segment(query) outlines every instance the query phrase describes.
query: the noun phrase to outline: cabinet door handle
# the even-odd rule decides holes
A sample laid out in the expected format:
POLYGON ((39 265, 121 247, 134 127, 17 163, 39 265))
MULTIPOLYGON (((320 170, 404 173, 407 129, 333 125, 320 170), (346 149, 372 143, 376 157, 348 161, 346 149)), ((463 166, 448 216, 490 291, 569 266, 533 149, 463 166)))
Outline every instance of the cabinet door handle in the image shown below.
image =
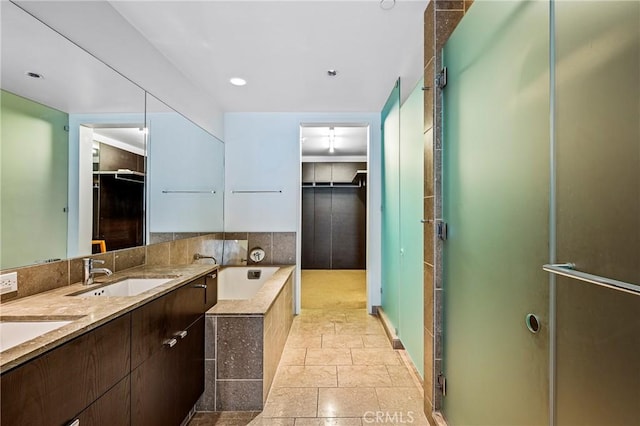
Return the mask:
POLYGON ((67 425, 68 426, 80 426, 80 420, 78 419, 76 419, 74 420, 67 425))
POLYGON ((197 288, 206 289, 207 287, 207 285, 205 284, 197 284, 193 286, 193 288, 197 288))
POLYGON ((217 275, 216 273, 211 273, 213 274, 208 275, 208 278, 214 279, 218 276, 217 275))
POLYGON ((187 330, 185 330, 178 332, 176 335, 176 336, 182 338, 180 339, 184 339, 187 335, 188 334, 187 330))
POLYGON ((170 348, 174 347, 178 342, 177 339, 173 338, 169 339, 168 339, 163 342, 163 345, 167 346, 170 348))

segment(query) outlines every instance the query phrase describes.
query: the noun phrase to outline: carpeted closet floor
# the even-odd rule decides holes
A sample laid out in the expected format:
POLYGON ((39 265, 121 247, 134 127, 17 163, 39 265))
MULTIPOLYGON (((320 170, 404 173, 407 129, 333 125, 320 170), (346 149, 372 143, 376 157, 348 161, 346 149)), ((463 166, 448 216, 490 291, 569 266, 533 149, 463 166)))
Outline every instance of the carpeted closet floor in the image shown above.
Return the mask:
POLYGON ((307 269, 301 271, 302 278, 301 281, 301 305, 302 309, 357 309, 366 307, 366 270, 311 270, 307 269))

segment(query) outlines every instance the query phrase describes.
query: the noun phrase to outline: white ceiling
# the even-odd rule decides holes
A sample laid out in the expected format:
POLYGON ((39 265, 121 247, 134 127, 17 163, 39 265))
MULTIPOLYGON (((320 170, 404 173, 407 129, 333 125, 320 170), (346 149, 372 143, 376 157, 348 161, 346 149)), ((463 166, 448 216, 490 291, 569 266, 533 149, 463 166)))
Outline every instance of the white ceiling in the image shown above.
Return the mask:
MULTIPOLYGON (((189 1, 21 1, 16 3, 157 97, 213 133, 221 136, 222 112, 371 112, 380 111, 398 76, 402 78, 402 99, 406 98, 420 78, 423 68, 423 13, 428 0, 399 0, 393 9, 386 11, 379 8, 379 0, 329 1, 227 1, 211 0, 189 1), (227 81, 234 76, 244 77, 249 83, 243 87, 232 87, 227 81), (334 79, 327 76, 327 69, 336 69, 339 74, 334 79)), ((66 67, 67 61, 53 54, 48 55, 59 68, 66 67)), ((78 82, 72 77, 66 79, 68 91, 78 82)), ((29 53, 17 47, 16 55, 29 53)), ((77 93, 92 93, 88 87, 77 93)), ((102 84, 102 88, 109 90, 109 84, 102 84)), ((37 53, 29 57, 47 56, 37 53)), ((3 67, 5 62, 3 37, 3 67)))
POLYGON ((380 111, 398 76, 405 78, 410 90, 414 86, 423 70, 423 14, 427 1, 398 0, 394 8, 385 12, 377 0, 343 1, 211 1, 115 1, 110 4, 180 71, 210 96, 218 100, 225 111, 243 112, 284 111, 319 112, 380 111), (249 83, 243 87, 230 86, 229 77, 244 77, 249 83), (338 70, 338 77, 330 78, 327 74, 328 69, 338 70))
POLYGON ((9 2, 2 1, 1 8, 2 20, 1 33, 1 85, 2 89, 68 113, 143 113, 145 98, 144 91, 112 70, 104 64, 36 20, 9 2), (25 72, 34 72, 42 75, 43 79, 35 79, 27 76, 25 72))
POLYGON ((134 127, 93 127, 94 139, 125 150, 137 153, 141 155, 145 155, 146 145, 145 133, 140 128, 134 127))
MULTIPOLYGON (((112 6, 185 75, 218 101, 225 111, 380 111, 396 79, 400 76, 409 83, 406 88, 411 89, 422 72, 424 1, 399 1, 391 11, 381 10, 378 1, 344 1, 273 1, 251 2, 246 1, 168 2, 150 4, 142 2, 111 2, 112 6), (235 87, 229 84, 230 77, 243 77, 248 83, 245 87, 235 87), (328 69, 338 70, 338 77, 328 77, 328 69), (189 48, 185 50, 185 41, 189 41, 189 48)), ((306 127, 301 128, 302 157, 337 161, 343 158, 367 158, 368 128, 335 126, 335 153, 329 153, 329 127, 306 127)))

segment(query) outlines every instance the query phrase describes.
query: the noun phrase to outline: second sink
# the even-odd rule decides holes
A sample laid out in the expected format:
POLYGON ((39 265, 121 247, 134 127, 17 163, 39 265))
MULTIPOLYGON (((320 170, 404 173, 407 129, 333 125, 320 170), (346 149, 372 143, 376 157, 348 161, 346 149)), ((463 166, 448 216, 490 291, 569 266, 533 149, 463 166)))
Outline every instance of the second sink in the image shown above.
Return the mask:
POLYGON ((0 352, 42 335, 71 323, 73 321, 51 320, 42 320, 14 321, 3 319, 0 322, 0 352))
POLYGON ((134 296, 161 285, 167 283, 176 277, 166 277, 164 278, 128 278, 100 287, 78 293, 73 294, 73 296, 89 297, 100 296, 110 296, 121 297, 134 296))

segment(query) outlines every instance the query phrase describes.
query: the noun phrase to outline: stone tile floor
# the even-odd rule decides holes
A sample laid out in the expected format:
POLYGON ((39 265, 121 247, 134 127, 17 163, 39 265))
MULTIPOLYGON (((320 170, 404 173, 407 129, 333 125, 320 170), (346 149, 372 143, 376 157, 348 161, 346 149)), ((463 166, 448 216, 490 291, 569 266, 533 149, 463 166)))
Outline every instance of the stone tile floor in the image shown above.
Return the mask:
POLYGON ((422 387, 416 374, 408 362, 404 351, 393 350, 377 317, 368 315, 365 309, 339 310, 317 309, 303 309, 301 314, 295 318, 267 401, 262 412, 232 413, 197 413, 188 426, 222 425, 227 426, 245 425, 258 426, 276 425, 280 426, 322 426, 326 425, 347 426, 361 426, 381 424, 394 425, 429 425, 423 411, 423 398, 422 387))

